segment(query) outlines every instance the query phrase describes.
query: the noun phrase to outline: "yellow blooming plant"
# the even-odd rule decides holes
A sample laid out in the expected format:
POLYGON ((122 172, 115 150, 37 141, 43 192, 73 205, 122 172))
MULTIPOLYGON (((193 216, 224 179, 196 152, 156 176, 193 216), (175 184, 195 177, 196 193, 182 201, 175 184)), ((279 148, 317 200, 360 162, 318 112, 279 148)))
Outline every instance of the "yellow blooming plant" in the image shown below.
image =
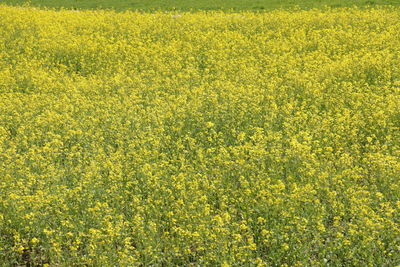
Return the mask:
POLYGON ((400 263, 400 10, 396 8, 342 9, 275 11, 263 13, 241 12, 236 13, 210 12, 182 13, 160 12, 151 14, 134 12, 45 10, 0 5, 0 266, 144 266, 177 265, 198 266, 394 266, 400 263))

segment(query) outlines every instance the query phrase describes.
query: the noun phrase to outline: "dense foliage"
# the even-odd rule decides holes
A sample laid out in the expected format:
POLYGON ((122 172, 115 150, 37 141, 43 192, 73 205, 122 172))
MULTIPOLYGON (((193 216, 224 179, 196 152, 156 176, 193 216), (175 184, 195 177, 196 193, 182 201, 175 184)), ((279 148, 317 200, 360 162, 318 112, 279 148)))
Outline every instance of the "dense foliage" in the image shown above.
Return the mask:
POLYGON ((139 14, 135 13, 52 11, 0 6, 0 263, 63 266, 84 265, 99 266, 174 265, 261 265, 393 266, 400 263, 400 11, 394 8, 293 11, 278 11, 262 14, 246 12, 227 14, 219 12, 139 14))

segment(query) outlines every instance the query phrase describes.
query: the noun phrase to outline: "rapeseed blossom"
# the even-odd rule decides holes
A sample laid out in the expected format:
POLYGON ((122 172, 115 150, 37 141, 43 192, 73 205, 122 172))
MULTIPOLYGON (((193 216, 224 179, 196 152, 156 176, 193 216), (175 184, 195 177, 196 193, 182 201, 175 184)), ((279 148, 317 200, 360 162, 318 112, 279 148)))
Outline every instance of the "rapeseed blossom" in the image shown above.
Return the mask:
POLYGON ((393 266, 400 263, 400 176, 400 12, 399 8, 349 9, 225 13, 221 12, 173 13, 169 12, 149 13, 101 11, 60 11, 2 6, 0 12, 0 261, 8 265, 78 266, 200 265, 289 266, 349 265, 354 266, 393 266))

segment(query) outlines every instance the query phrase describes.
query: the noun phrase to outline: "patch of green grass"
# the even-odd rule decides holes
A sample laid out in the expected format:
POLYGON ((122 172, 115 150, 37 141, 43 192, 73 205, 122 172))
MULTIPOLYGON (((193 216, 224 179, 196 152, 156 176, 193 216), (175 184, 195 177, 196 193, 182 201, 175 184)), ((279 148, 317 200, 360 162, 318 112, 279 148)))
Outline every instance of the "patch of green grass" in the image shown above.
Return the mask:
POLYGON ((391 5, 400 6, 400 0, 300 0, 212 0, 121 0, 117 1, 113 0, 33 0, 29 1, 23 0, 0 0, 0 3, 4 3, 14 5, 28 4, 33 6, 37 6, 57 8, 61 7, 75 9, 96 9, 100 8, 113 9, 120 11, 127 10, 140 10, 144 11, 163 10, 181 10, 185 11, 194 10, 247 10, 258 10, 258 11, 282 8, 291 8, 297 6, 304 9, 324 7, 324 6, 335 7, 363 6, 386 5, 391 5))

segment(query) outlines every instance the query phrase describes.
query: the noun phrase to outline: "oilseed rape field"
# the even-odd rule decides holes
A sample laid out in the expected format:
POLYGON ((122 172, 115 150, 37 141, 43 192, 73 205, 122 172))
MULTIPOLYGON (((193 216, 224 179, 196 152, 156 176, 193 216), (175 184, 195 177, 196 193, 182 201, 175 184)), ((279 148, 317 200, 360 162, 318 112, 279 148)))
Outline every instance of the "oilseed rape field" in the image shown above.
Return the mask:
POLYGON ((279 10, 261 13, 248 12, 226 13, 218 11, 186 13, 168 12, 145 13, 133 12, 48 10, 0 5, 0 266, 375 266, 398 266, 400 262, 400 9, 393 7, 296 10, 279 10))

